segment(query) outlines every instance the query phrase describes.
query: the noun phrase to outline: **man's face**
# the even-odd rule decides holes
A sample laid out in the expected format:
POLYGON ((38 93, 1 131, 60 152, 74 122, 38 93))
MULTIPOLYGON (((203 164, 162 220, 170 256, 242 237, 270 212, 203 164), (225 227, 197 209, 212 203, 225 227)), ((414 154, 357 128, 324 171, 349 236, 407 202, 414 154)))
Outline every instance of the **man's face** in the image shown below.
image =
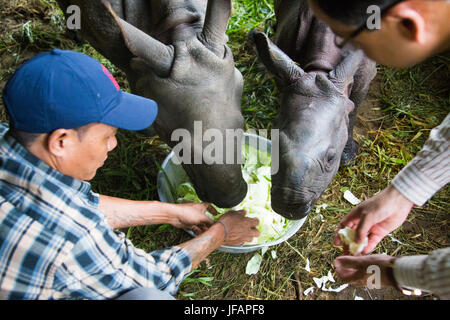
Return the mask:
POLYGON ((64 164, 62 169, 63 173, 80 180, 88 181, 93 179, 98 169, 103 166, 109 152, 113 150, 117 145, 117 141, 116 136, 117 128, 105 124, 97 123, 93 123, 83 127, 71 138, 70 151, 68 155, 64 160, 64 164))
MULTIPOLYGON (((368 57, 380 64, 393 67, 403 68, 412 66, 427 58, 430 54, 427 44, 420 44, 416 41, 407 26, 401 18, 397 18, 393 16, 387 16, 381 20, 381 29, 371 31, 365 30, 350 41, 354 46, 363 50, 368 57)), ((319 8, 314 0, 309 0, 309 3, 316 17, 328 24, 335 34, 343 38, 347 38, 359 27, 349 26, 332 19, 319 8)))

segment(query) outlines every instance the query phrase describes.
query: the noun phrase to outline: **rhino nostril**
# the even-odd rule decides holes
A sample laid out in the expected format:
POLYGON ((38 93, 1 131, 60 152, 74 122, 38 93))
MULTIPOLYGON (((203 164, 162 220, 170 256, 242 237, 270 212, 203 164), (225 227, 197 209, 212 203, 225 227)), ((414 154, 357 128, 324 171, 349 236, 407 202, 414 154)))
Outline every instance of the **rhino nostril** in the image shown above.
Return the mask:
POLYGON ((310 212, 311 208, 311 204, 299 205, 291 203, 272 201, 272 209, 279 214, 284 217, 290 220, 298 220, 303 218, 310 212))
POLYGON ((214 202, 214 203, 223 208, 230 208, 239 205, 244 199, 247 193, 247 185, 243 179, 240 183, 236 185, 225 185, 225 188, 222 190, 217 190, 214 195, 209 195, 213 198, 218 200, 214 202))
POLYGON ((300 191, 296 189, 289 187, 284 187, 272 186, 271 195, 272 206, 273 210, 286 218, 295 220, 300 219, 307 215, 311 209, 313 205, 318 198, 316 194, 312 192, 305 189, 300 191))
POLYGON ((226 183, 222 180, 207 179, 205 180, 198 180, 194 182, 194 187, 200 199, 205 202, 213 203, 219 207, 224 208, 230 208, 235 206, 241 203, 245 197, 247 193, 247 185, 244 179, 239 179, 237 183, 229 182, 226 183))

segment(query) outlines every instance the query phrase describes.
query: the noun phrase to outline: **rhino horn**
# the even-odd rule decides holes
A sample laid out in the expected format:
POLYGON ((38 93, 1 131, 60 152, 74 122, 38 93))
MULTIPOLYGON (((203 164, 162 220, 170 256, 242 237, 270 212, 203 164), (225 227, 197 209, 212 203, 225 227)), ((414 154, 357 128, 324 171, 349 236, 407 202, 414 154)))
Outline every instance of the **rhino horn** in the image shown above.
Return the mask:
POLYGON ((102 0, 102 2, 113 17, 121 31, 126 45, 132 54, 144 60, 149 67, 159 76, 163 77, 167 77, 170 73, 174 58, 174 51, 172 46, 167 46, 120 18, 115 12, 108 1, 102 0))
POLYGON ((232 9, 232 4, 231 0, 208 0, 207 7, 205 16, 205 20, 202 32, 200 36, 201 41, 212 51, 219 57, 222 58, 225 51, 224 46, 228 40, 226 34, 228 23, 232 9))
POLYGON ((336 68, 329 73, 329 78, 341 92, 346 92, 352 85, 355 73, 357 72, 364 57, 364 54, 362 50, 356 50, 348 54, 336 67, 336 68))
POLYGON ((252 30, 249 35, 249 40, 255 44, 260 58, 269 71, 284 82, 286 84, 293 83, 305 74, 304 70, 300 67, 286 54, 280 49, 263 33, 259 31, 252 30))

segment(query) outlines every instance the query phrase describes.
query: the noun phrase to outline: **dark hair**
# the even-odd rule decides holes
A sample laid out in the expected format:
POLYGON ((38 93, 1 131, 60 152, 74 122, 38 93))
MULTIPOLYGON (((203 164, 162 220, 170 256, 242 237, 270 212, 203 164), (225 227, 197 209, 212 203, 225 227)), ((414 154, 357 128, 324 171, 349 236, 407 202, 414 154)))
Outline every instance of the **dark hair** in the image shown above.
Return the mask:
POLYGON ((369 15, 367 12, 368 7, 372 5, 377 5, 382 10, 383 10, 395 4, 399 0, 314 0, 315 2, 322 11, 331 18, 343 24, 353 26, 361 26, 366 22, 369 15))
MULTIPOLYGON (((40 136, 48 134, 52 133, 31 133, 19 130, 15 128, 10 116, 7 108, 5 106, 5 111, 7 119, 9 123, 9 127, 8 134, 18 141, 23 147, 29 148, 40 136)), ((88 128, 86 126, 82 126, 77 128, 73 128, 77 133, 79 140, 82 141, 88 128)))
POLYGON ((7 133, 15 139, 21 144, 25 147, 28 147, 36 141, 41 135, 40 133, 30 133, 18 130, 15 128, 12 120, 7 108, 5 106, 4 111, 5 109, 6 118, 9 124, 9 129, 7 133))
POLYGON ((15 128, 10 128, 8 132, 11 136, 17 140, 20 144, 27 148, 31 146, 42 134, 30 133, 14 129, 15 128))

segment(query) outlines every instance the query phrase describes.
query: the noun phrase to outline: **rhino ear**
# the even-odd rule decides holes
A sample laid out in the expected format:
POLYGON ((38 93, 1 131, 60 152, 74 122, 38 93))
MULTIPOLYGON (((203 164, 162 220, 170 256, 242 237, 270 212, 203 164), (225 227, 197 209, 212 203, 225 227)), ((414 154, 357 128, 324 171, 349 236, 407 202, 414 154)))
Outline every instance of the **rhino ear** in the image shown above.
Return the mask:
POLYGON ((336 68, 329 73, 329 78, 342 93, 350 90, 348 89, 352 86, 355 73, 357 72, 364 57, 364 54, 362 50, 357 50, 350 53, 338 64, 336 68))
POLYGON ((271 41, 268 38, 264 33, 254 30, 249 33, 249 40, 256 45, 259 57, 270 72, 283 81, 283 83, 288 84, 293 83, 306 73, 288 56, 271 41))
POLYGON ((146 61, 146 62, 158 76, 165 77, 169 75, 174 59, 174 52, 173 47, 167 46, 120 18, 115 12, 108 1, 103 0, 101 1, 115 21, 121 32, 127 47, 132 54, 146 61))

